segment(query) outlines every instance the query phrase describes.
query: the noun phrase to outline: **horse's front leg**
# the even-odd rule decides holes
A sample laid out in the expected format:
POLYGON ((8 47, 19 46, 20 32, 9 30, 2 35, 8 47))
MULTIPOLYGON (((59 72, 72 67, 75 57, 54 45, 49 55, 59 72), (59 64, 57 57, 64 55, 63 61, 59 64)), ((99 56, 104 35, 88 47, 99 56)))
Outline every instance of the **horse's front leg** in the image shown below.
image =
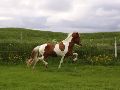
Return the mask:
POLYGON ((62 68, 61 67, 62 62, 63 64, 64 57, 63 55, 60 61, 60 65, 59 63, 58 69, 62 68))
POLYGON ((74 62, 77 61, 78 57, 78 53, 73 53, 73 57, 74 55, 75 57, 73 60, 74 62))

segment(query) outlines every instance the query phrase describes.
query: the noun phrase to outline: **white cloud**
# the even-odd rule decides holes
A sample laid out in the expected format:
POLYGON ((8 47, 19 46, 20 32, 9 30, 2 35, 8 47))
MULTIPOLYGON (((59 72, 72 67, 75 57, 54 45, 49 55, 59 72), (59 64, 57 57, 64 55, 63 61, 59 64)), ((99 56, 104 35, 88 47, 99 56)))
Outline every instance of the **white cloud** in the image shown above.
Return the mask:
POLYGON ((120 0, 76 0, 1 0, 0 7, 0 27, 20 27, 43 29, 51 30, 55 31, 67 31, 65 32, 76 31, 86 32, 104 31, 114 31, 115 29, 119 30, 120 16, 120 0))
POLYGON ((111 9, 113 10, 105 10, 104 8, 100 8, 96 11, 96 15, 106 17, 111 16, 115 16, 120 14, 120 12, 117 10, 111 9))
POLYGON ((3 20, 13 20, 13 18, 11 17, 0 17, 0 21, 3 20))

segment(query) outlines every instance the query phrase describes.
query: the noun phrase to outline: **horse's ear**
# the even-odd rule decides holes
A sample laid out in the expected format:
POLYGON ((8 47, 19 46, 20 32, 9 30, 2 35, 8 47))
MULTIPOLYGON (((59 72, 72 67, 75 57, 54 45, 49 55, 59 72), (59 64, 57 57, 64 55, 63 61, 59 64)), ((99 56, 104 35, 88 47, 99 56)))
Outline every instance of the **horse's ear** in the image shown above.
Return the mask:
POLYGON ((77 32, 73 32, 77 35, 80 33, 77 32))
POLYGON ((73 32, 72 36, 75 37, 79 35, 79 33, 77 32, 73 32))

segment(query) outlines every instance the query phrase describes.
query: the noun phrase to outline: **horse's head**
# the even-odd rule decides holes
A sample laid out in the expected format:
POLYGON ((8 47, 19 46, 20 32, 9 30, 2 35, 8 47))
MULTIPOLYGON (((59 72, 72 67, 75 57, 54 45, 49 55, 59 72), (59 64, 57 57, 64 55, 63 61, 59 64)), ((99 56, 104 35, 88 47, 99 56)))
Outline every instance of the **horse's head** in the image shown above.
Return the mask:
POLYGON ((78 32, 73 32, 72 35, 73 39, 72 37, 72 41, 76 44, 80 46, 82 46, 80 36, 78 32))

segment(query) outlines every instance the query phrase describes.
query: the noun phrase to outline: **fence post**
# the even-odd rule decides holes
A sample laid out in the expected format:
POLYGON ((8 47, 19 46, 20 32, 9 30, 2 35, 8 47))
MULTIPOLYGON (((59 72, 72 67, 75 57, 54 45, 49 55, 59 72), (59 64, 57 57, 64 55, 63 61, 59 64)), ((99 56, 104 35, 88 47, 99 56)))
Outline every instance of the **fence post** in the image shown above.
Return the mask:
POLYGON ((115 58, 117 58, 117 47, 116 36, 115 38, 115 45, 114 43, 115 47, 115 58))
POLYGON ((23 36, 21 31, 21 41, 22 43, 23 36))

